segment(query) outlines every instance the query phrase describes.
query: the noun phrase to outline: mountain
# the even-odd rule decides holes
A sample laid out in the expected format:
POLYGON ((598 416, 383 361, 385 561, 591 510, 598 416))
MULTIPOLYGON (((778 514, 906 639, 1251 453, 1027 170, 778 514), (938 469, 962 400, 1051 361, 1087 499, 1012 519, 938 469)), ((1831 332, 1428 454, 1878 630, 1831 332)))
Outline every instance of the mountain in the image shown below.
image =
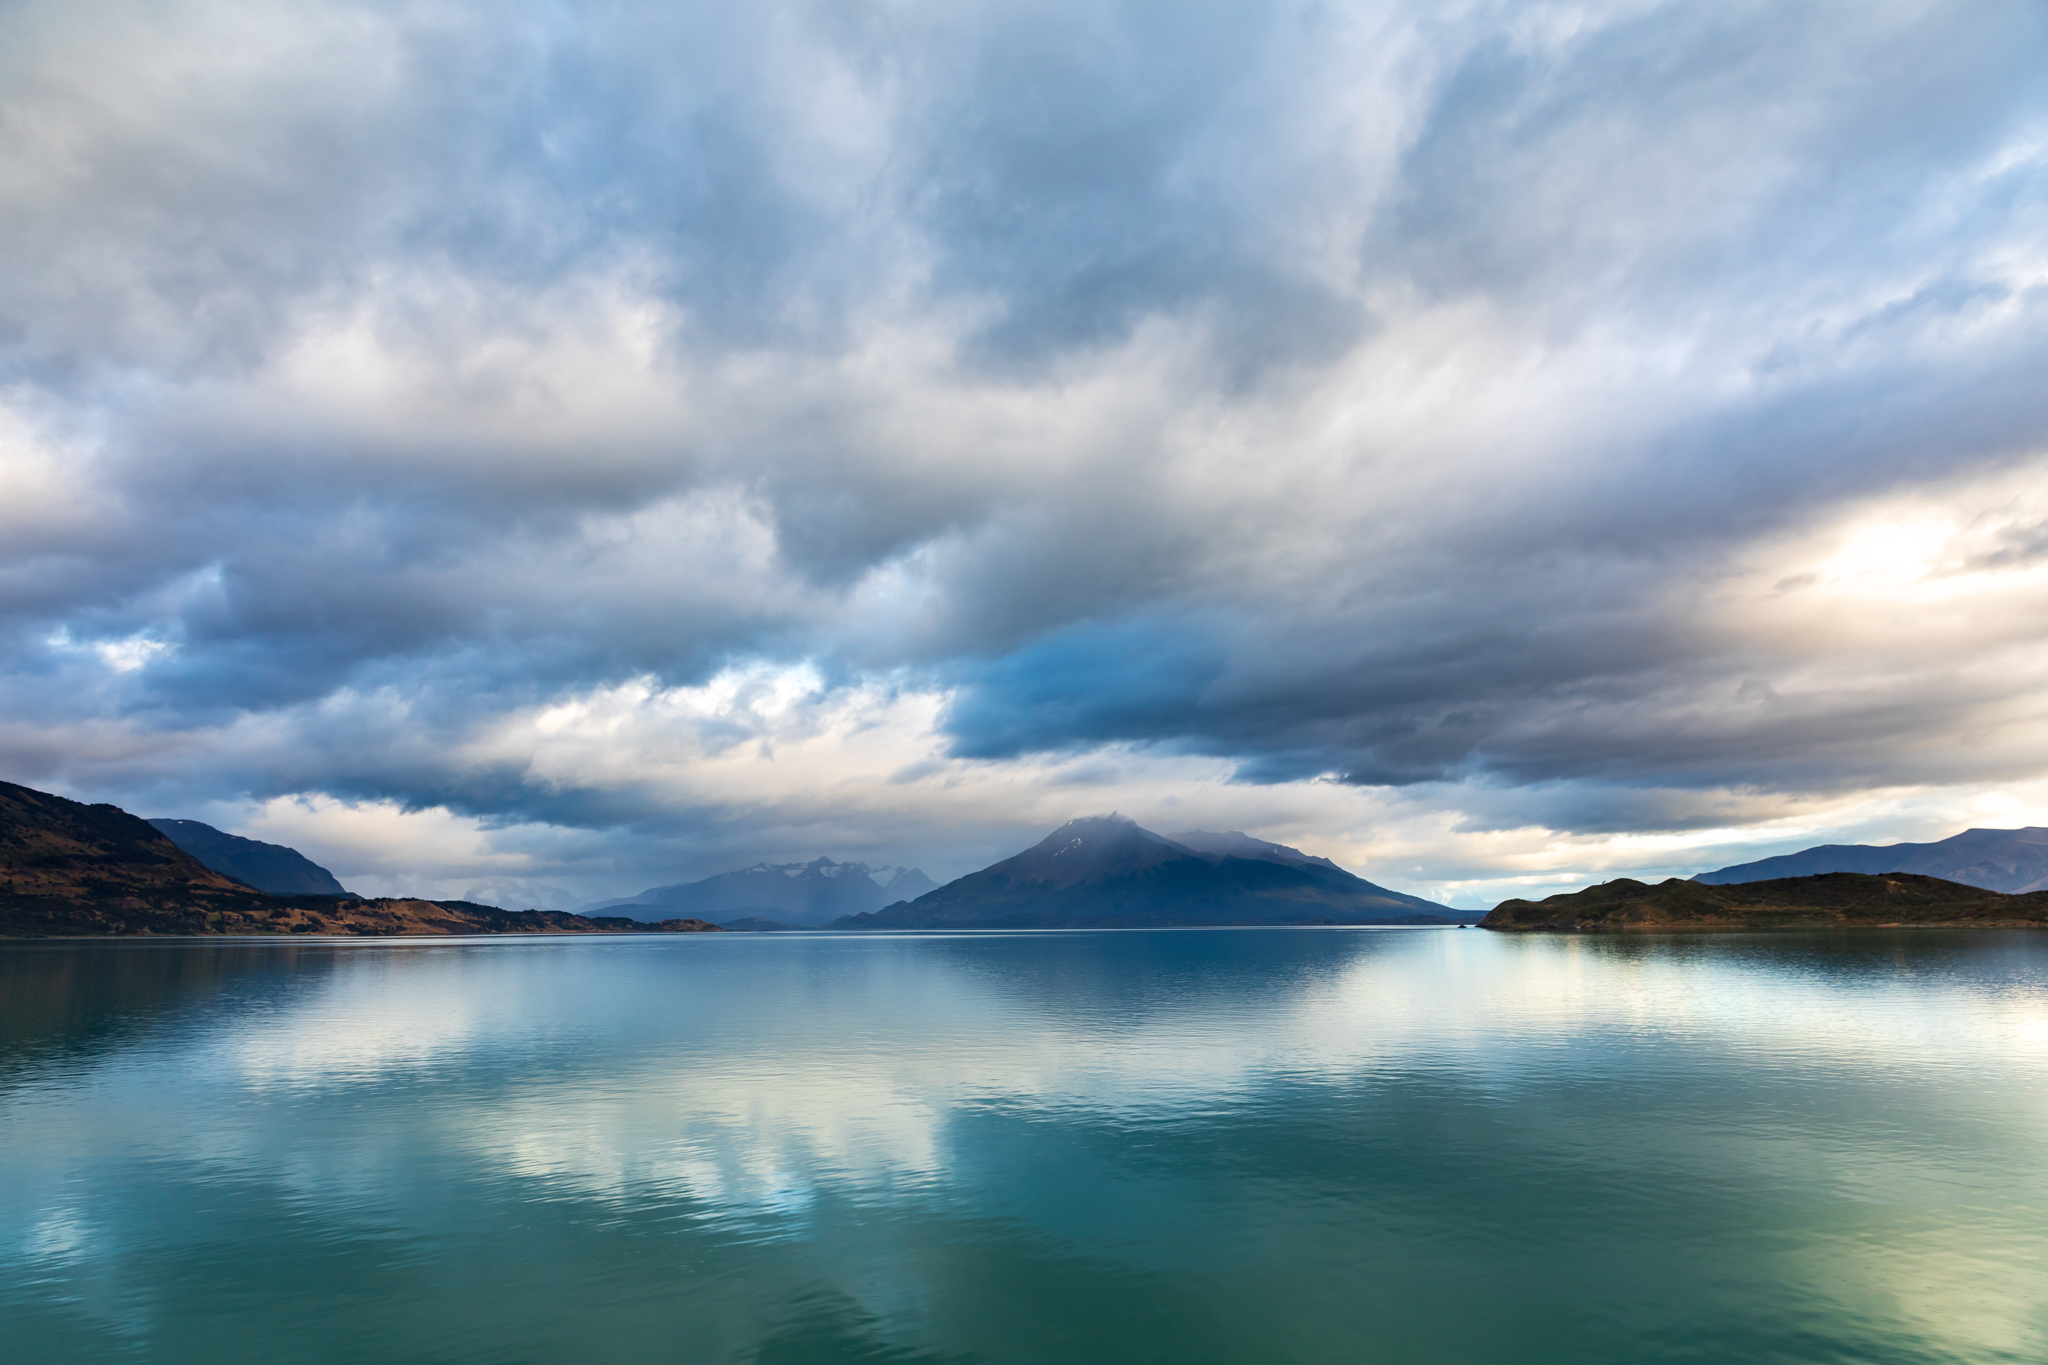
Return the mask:
POLYGON ((1481 921, 1482 928, 1516 931, 1562 931, 1695 930, 1941 926, 1988 927, 2048 926, 2048 891, 2009 895, 1923 875, 1832 872, 1812 876, 1723 884, 1670 879, 1655 886, 1624 878, 1534 902, 1519 899, 1502 902, 1481 921))
POLYGON ((1302 867, 1314 866, 1337 871, 1343 870, 1327 858, 1305 854, 1296 849, 1251 837, 1239 831, 1217 832, 1196 830, 1165 835, 1165 839, 1202 853, 1248 858, 1302 867))
POLYGON ((1939 842, 1886 845, 1825 845, 1700 874, 1692 880, 1709 885, 1724 885, 1833 872, 1877 873, 1908 872, 2009 894, 2048 889, 2048 828, 2027 827, 2011 830, 1974 828, 1939 842))
POLYGON ((632 913, 643 908, 716 920, 741 916, 768 920, 795 927, 818 927, 844 916, 875 910, 894 901, 915 897, 934 889, 935 884, 920 870, 912 868, 872 868, 862 863, 838 863, 824 856, 807 863, 761 864, 691 882, 651 888, 631 898, 601 902, 584 909, 632 913))
POLYGON ((17 901, 115 902, 245 897, 252 889, 205 866, 146 822, 110 804, 90 805, 0 781, 0 894, 17 901))
POLYGON ((0 936, 75 936, 297 934, 424 935, 555 932, 714 931, 717 926, 695 919, 648 925, 622 918, 601 919, 535 911, 509 912, 492 906, 407 899, 364 900, 350 895, 276 895, 258 890, 208 867, 150 823, 109 804, 88 804, 0 781, 0 936))
POLYGON ((152 818, 146 822, 207 867, 255 889, 276 894, 302 894, 352 896, 331 873, 290 847, 267 843, 229 834, 195 820, 152 818))
POLYGON ((841 928, 973 928, 1332 924, 1449 924, 1475 919, 1419 898, 1374 885, 1324 860, 1238 833, 1189 832, 1194 843, 1145 830, 1126 817, 1111 815, 1072 820, 1034 847, 909 901, 837 921, 841 928))

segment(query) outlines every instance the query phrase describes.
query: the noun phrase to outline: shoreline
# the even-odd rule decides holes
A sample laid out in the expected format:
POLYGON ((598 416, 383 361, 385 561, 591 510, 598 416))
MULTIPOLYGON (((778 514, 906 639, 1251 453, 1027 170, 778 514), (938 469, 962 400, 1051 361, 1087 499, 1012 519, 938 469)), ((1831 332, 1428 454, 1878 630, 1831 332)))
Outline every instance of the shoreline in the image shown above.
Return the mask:
POLYGON ((1717 923, 1713 924, 1528 925, 1508 924, 1474 926, 1496 933, 1513 935, 1536 934, 1621 936, 1625 935, 1670 934, 1845 932, 1915 930, 2019 930, 2036 931, 2048 928, 2040 921, 2023 920, 1910 921, 1874 923, 1827 921, 1786 924, 1717 923))

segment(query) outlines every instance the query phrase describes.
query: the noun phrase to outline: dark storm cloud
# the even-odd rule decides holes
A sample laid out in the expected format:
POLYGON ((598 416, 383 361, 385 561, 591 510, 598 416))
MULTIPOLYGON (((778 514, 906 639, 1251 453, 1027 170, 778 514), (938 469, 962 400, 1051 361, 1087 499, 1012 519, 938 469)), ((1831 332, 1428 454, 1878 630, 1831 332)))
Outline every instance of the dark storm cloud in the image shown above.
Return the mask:
POLYGON ((1365 311, 1342 291, 1308 277, 1262 220, 1273 205, 1259 195, 1239 140, 1267 114, 1271 57, 1288 49, 1288 22, 1264 5, 1130 5, 1118 6, 1018 6, 983 10, 969 34, 952 33, 941 51, 952 60, 939 74, 913 202, 936 245, 941 286, 995 294, 1003 301, 1002 314, 981 332, 971 354, 984 361, 1028 364, 1119 339, 1142 318, 1208 304, 1229 321, 1225 352, 1270 361, 1327 354, 1358 333, 1365 311))
MULTIPOLYGON (((1243 6, 311 6, 286 12, 224 4, 15 6, 0 42, 0 450, 12 491, 0 568, 8 776, 202 797, 317 792, 603 829, 670 818, 653 777, 541 779, 519 757, 471 752, 501 718, 638 676, 687 687, 751 659, 813 666, 828 690, 884 675, 943 690, 953 754, 994 763, 1113 744, 1229 759, 1244 782, 1468 783, 1475 821, 1503 789, 1524 815, 1591 829, 1734 819, 1699 790, 1817 790, 2034 772, 2039 744, 1951 742, 2015 711, 2032 674, 1971 670, 2012 641, 1987 625, 1945 672, 1884 643, 1833 644, 1795 623, 1752 632, 1725 592, 1779 545, 1871 498, 2024 469, 2048 433, 2048 114, 2040 11, 2015 5, 1243 6)), ((1975 563, 2004 572, 2024 526, 1993 529, 1975 563)))

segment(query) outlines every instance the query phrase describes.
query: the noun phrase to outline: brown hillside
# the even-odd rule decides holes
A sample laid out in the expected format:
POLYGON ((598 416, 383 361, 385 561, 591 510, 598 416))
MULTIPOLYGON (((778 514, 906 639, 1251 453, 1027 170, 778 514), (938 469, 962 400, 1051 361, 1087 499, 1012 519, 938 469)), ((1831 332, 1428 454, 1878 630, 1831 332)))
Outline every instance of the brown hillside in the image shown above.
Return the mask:
POLYGON ((1535 902, 1517 899, 1500 903, 1481 923, 1481 927, 1511 931, 1596 931, 1958 926, 2048 927, 2048 892, 2006 895, 1932 877, 1898 873, 1875 875, 1840 873, 1721 885, 1674 879, 1652 885, 1625 878, 1535 902))
POLYGON ((206 868, 146 822, 112 805, 90 805, 0 781, 0 937, 267 934, 448 935, 517 933, 716 932, 716 926, 698 919, 672 920, 650 925, 619 917, 585 917, 554 912, 510 911, 468 902, 267 895, 206 868))
POLYGON ((245 892, 251 889, 208 869, 144 821, 110 804, 87 805, 10 783, 0 782, 0 880, 13 895, 70 900, 114 901, 172 893, 202 895, 245 892))

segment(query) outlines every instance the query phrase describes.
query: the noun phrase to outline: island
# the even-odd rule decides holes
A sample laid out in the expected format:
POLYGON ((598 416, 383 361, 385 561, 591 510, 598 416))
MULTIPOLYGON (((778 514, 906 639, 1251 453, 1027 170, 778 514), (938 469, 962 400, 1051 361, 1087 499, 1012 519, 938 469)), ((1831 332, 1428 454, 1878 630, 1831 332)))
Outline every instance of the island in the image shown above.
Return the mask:
POLYGON ((2048 891, 2004 894, 1930 876, 1902 873, 1833 873, 1720 885, 1673 878, 1655 885, 1624 878, 1536 901, 1515 898, 1498 904, 1480 923, 1481 928, 1512 932, 1600 932, 1942 927, 2048 928, 2048 891))

